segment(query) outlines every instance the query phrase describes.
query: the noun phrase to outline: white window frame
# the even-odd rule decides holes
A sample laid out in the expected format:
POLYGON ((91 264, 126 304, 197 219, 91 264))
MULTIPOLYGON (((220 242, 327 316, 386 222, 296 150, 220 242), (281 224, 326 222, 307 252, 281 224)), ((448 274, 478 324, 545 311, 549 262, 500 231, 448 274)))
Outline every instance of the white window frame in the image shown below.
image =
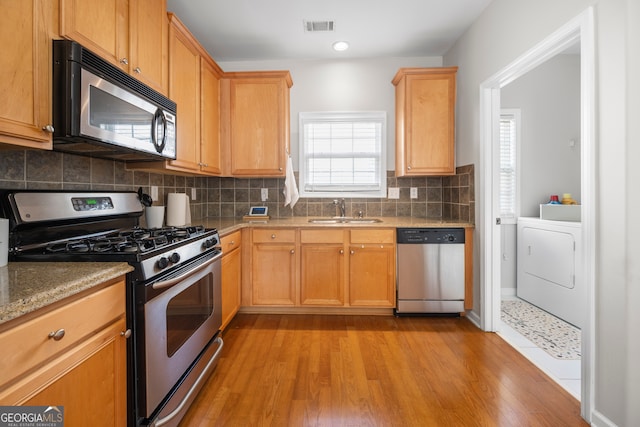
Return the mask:
POLYGON ((387 170, 386 165, 386 135, 387 131, 386 122, 386 111, 360 111, 358 112, 299 112, 299 191, 301 197, 327 198, 382 198, 386 197, 387 186, 386 179, 387 170), (308 156, 308 148, 305 143, 305 124, 320 122, 375 122, 381 124, 379 147, 380 145, 379 162, 379 186, 376 190, 340 191, 338 186, 336 186, 336 191, 326 190, 310 190, 307 182, 307 165, 306 160, 308 156))
MULTIPOLYGON (((511 141, 513 145, 512 149, 515 150, 515 161, 513 162, 515 185, 514 184, 513 207, 513 213, 510 215, 504 215, 501 205, 500 210, 501 224, 516 224, 520 213, 520 204, 521 162, 520 150, 521 142, 521 128, 522 124, 521 119, 521 109, 501 109, 500 120, 504 117, 508 117, 514 121, 515 125, 515 141, 511 141)), ((500 142, 501 146, 500 152, 502 152, 502 146, 503 142, 502 137, 500 142)), ((501 180, 502 180, 502 166, 500 170, 501 180)), ((502 187, 501 190, 500 198, 502 198, 502 187)), ((499 164, 501 165, 502 160, 501 158, 499 164)))

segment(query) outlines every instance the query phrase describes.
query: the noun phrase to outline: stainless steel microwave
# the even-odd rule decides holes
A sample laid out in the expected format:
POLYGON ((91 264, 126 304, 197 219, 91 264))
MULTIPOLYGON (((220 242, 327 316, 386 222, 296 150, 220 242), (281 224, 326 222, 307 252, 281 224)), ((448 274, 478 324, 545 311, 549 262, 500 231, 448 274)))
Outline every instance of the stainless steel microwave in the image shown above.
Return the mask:
POLYGON ((77 43, 69 40, 54 40, 53 45, 53 138, 54 150, 96 157, 108 158, 126 161, 141 161, 165 159, 176 159, 176 104, 168 98, 125 73, 77 43))

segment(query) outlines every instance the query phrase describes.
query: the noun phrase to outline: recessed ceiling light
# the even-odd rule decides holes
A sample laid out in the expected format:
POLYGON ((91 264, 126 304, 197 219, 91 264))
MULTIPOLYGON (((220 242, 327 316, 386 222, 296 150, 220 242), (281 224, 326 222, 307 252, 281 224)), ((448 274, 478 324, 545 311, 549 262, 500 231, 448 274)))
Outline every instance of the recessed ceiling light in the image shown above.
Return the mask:
POLYGON ((338 42, 334 42, 332 46, 335 51, 343 51, 348 49, 350 47, 349 46, 348 42, 342 41, 336 41, 338 42))

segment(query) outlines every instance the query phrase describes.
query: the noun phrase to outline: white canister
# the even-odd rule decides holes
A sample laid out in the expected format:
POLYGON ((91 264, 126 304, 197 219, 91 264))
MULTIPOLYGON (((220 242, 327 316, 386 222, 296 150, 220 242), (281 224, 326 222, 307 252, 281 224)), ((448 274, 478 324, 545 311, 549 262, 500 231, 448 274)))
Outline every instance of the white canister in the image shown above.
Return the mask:
POLYGON ((165 206, 150 206, 145 208, 145 214, 147 226, 149 228, 160 228, 163 226, 165 210, 165 206))
POLYGON ((6 266, 8 262, 9 236, 9 220, 4 218, 0 218, 0 267, 6 266))

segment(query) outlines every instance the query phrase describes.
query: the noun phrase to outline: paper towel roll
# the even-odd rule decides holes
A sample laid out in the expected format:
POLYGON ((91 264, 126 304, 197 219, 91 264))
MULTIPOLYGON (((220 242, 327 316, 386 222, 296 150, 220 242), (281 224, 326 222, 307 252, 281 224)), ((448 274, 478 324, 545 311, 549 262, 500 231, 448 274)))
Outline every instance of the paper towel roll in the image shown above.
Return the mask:
POLYGON ((4 218, 0 218, 0 267, 6 266, 8 262, 8 257, 9 235, 9 220, 4 218))
POLYGON ((168 196, 167 203, 166 222, 167 226, 175 226, 179 227, 187 225, 190 221, 190 214, 189 199, 187 195, 183 193, 169 193, 168 196))

